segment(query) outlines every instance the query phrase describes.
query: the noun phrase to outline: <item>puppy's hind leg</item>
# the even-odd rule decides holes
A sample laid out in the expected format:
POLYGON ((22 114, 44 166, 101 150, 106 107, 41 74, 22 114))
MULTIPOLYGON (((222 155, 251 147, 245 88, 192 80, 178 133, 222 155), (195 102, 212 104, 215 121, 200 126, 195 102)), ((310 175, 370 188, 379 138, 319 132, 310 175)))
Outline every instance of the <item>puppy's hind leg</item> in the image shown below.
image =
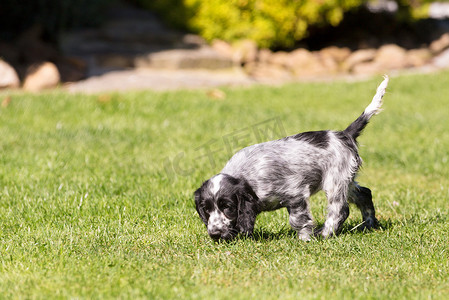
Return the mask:
POLYGON ((378 221, 375 216, 375 211, 374 206, 372 201, 372 197, 371 190, 368 188, 360 186, 356 183, 355 183, 349 194, 349 202, 354 203, 358 207, 361 212, 363 220, 363 228, 371 229, 378 227, 378 221))
POLYGON ((349 215, 349 207, 347 199, 348 186, 340 186, 340 187, 334 188, 330 190, 325 190, 328 200, 328 214, 323 228, 318 230, 315 234, 320 235, 325 238, 327 238, 336 235, 340 232, 342 225, 349 215))

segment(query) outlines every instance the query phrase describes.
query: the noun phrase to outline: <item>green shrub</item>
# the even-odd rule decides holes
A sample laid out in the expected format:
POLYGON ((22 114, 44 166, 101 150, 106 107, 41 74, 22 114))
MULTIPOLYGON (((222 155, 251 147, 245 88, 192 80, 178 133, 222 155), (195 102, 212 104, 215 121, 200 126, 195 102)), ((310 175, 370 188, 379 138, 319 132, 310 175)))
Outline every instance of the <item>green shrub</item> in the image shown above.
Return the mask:
POLYGON ((231 41, 237 39, 247 38, 255 40, 260 47, 291 47, 297 41, 307 36, 307 30, 310 25, 323 25, 327 24, 336 25, 341 21, 345 11, 360 4, 361 0, 325 0, 321 1, 309 0, 303 1, 281 0, 276 1, 270 0, 257 1, 253 0, 246 1, 238 0, 218 0, 210 2, 206 1, 200 6, 197 17, 193 18, 190 25, 208 40, 219 38, 231 41))
POLYGON ((231 41, 242 39, 252 39, 261 47, 291 47, 297 41, 307 36, 307 31, 310 25, 319 26, 329 24, 335 26, 342 20, 344 12, 362 4, 366 0, 238 0, 134 0, 138 4, 161 13, 168 22, 179 27, 183 27, 196 32, 203 36, 207 40, 220 39, 231 41))
MULTIPOLYGON (((260 47, 277 48, 290 48, 298 41, 307 36, 310 27, 331 26, 337 26, 343 18, 345 12, 356 8, 369 1, 378 1, 376 0, 127 0, 154 11, 161 15, 170 25, 198 33, 207 40, 222 39, 230 42, 241 39, 253 39, 260 47)), ((428 5, 436 0, 395 0, 398 4, 398 11, 395 17, 400 21, 410 22, 426 16, 428 5)))
POLYGON ((394 0, 398 5, 398 18, 404 21, 409 22, 428 17, 428 10, 431 3, 436 2, 449 2, 449 0, 416 0, 412 1, 406 0, 394 0))

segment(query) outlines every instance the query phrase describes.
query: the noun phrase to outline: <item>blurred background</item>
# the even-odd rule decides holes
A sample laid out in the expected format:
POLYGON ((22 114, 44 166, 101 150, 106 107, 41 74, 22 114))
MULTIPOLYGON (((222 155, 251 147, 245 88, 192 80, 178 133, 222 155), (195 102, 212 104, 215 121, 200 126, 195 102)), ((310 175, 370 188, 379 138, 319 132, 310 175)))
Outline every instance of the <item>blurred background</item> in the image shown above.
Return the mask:
MULTIPOLYGON (((72 88, 87 89, 90 77, 98 79, 112 72, 127 71, 121 75, 128 79, 133 71, 138 72, 133 81, 152 81, 141 74, 161 74, 190 86, 195 85, 194 76, 203 76, 203 82, 221 84, 240 82, 280 82, 305 79, 332 78, 339 76, 363 76, 400 70, 428 71, 449 67, 449 1, 413 0, 278 0, 72 0, 1 0, 0 9, 0 88, 19 88, 35 91, 71 82, 72 88), (188 73, 187 78, 180 77, 176 71, 188 72, 192 70, 204 70, 216 74, 228 74, 224 77, 188 73)), ((135 87, 147 87, 144 83, 128 82, 135 87)), ((117 76, 118 83, 126 83, 117 76)))

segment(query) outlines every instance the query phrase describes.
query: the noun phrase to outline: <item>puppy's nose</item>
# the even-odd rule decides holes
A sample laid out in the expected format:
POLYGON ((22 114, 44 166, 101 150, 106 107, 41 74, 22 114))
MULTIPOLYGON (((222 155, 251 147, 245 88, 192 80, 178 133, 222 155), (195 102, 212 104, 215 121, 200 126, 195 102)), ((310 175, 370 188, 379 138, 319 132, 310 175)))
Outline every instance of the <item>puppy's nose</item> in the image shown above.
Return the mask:
POLYGON ((221 236, 221 232, 218 228, 214 228, 208 231, 208 232, 211 238, 215 240, 218 240, 221 236))
POLYGON ((209 233, 210 237, 215 240, 216 240, 220 239, 221 235, 220 233, 209 233))

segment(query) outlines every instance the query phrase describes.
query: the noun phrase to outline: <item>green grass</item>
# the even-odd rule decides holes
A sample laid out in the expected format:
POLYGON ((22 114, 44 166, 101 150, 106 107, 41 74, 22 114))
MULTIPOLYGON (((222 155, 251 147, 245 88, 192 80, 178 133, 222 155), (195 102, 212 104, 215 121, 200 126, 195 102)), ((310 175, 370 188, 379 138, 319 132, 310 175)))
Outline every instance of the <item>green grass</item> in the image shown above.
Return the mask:
MULTIPOLYGON (((259 122, 266 128, 279 123, 287 135, 307 130, 344 129, 369 104, 381 77, 366 82, 295 84, 279 87, 261 87, 226 89, 225 100, 210 99, 204 91, 140 92, 96 96, 72 95, 62 92, 33 95, 21 93, 0 94, 0 101, 9 96, 12 103, 0 109, 0 298, 97 298, 202 299, 441 299, 449 296, 449 167, 449 72, 436 74, 391 78, 382 113, 374 118, 360 138, 360 151, 365 163, 358 182, 372 189, 381 229, 370 232, 361 232, 354 228, 361 222, 361 215, 353 206, 341 236, 325 241, 299 242, 289 227, 286 210, 261 214, 256 223, 256 239, 241 239, 228 243, 213 243, 195 211, 192 195, 201 182, 219 171, 229 158, 231 149, 260 141, 252 130, 259 122), (214 152, 211 162, 205 154, 207 146, 214 152)), ((323 193, 312 198, 312 210, 318 223, 324 222, 326 203, 323 193)))

